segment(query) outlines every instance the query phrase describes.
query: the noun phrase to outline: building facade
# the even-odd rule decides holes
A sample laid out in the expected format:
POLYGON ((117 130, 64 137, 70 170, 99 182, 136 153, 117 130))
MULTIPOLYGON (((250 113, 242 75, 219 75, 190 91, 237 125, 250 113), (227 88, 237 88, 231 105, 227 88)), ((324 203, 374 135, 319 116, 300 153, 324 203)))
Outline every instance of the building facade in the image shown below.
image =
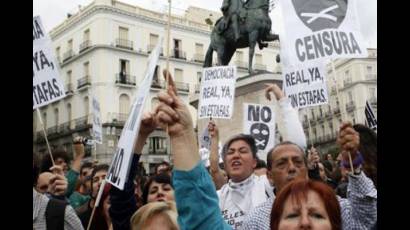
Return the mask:
POLYGON ((307 138, 309 146, 312 144, 324 153, 335 148, 336 135, 342 121, 349 121, 353 124, 365 124, 365 110, 366 100, 370 103, 377 118, 377 49, 368 49, 368 58, 337 59, 327 65, 327 84, 329 96, 329 104, 304 109, 299 113, 307 138))
MULTIPOLYGON (((152 110, 158 102, 157 94, 164 85, 162 70, 166 68, 167 14, 149 10, 117 1, 109 0, 96 0, 66 19, 49 33, 52 40, 56 56, 60 63, 60 75, 65 83, 66 97, 59 101, 40 108, 42 118, 51 148, 64 148, 71 154, 72 138, 77 135, 91 136, 92 122, 92 96, 96 97, 100 103, 101 117, 103 128, 103 144, 98 144, 93 151, 97 160, 102 163, 110 163, 135 95, 145 74, 149 54, 163 36, 163 41, 161 54, 150 93, 145 105, 144 111, 152 110)), ((191 6, 183 16, 171 15, 170 46, 169 50, 170 60, 169 65, 181 97, 188 103, 190 98, 198 94, 204 56, 209 45, 212 26, 208 22, 214 22, 221 16, 221 12, 215 12, 191 6)), ((156 130, 149 138, 141 159, 147 172, 151 171, 157 163, 170 160, 170 151, 167 136, 163 130, 156 130)), ((275 60, 280 48, 277 43, 273 43, 262 51, 256 49, 253 69, 274 72, 279 70, 275 60)), ((37 113, 33 113, 33 150, 44 153, 47 149, 43 133, 37 117, 37 113)), ((238 78, 247 74, 247 65, 248 49, 240 49, 232 59, 231 65, 238 65, 238 78)), ((197 117, 196 108, 189 106, 193 118, 197 117)))

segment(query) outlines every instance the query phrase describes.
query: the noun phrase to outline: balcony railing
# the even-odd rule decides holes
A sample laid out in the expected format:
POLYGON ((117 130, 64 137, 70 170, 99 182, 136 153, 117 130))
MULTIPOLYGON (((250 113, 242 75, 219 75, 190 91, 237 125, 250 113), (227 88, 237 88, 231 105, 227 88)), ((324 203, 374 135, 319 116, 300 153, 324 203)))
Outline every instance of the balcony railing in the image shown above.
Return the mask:
POLYGON ((73 84, 69 83, 70 84, 66 84, 65 89, 65 93, 68 95, 72 95, 73 93, 73 84))
POLYGON ((239 68, 248 69, 248 66, 246 62, 240 61, 235 61, 235 65, 239 68))
POLYGON ((117 74, 116 75, 116 80, 115 82, 116 84, 131 85, 135 86, 136 85, 135 80, 135 76, 132 76, 128 74, 123 74, 119 73, 117 74))
POLYGON ((116 42, 115 43, 116 47, 132 50, 133 50, 133 42, 129 40, 123 39, 116 39, 116 42))
POLYGON ((173 49, 171 52, 171 57, 174 58, 181 59, 185 59, 186 61, 186 53, 180 49, 173 49))
POLYGON ((49 135, 56 134, 58 130, 57 131, 57 126, 53 126, 47 129, 47 135, 49 135))
POLYGON ((254 68, 256 70, 266 70, 266 65, 255 63, 254 68))
POLYGON ((80 53, 84 51, 88 48, 91 47, 91 40, 88 40, 84 41, 84 42, 80 44, 79 51, 80 53))
POLYGON ((123 125, 124 125, 127 120, 128 116, 128 114, 122 113, 113 113, 112 116, 112 122, 117 123, 123 125))
POLYGON ((74 56, 74 54, 73 50, 69 50, 63 54, 63 62, 64 62, 74 56))
MULTIPOLYGON (((150 44, 148 45, 147 46, 147 53, 151 53, 152 51, 155 47, 155 45, 150 44)), ((164 55, 162 46, 160 49, 160 56, 163 56, 164 55)))
POLYGON ((195 53, 193 57, 193 60, 196 62, 202 62, 200 63, 204 62, 204 54, 202 53, 195 53))
MULTIPOLYGON (((178 82, 174 82, 176 87, 177 87, 177 90, 187 92, 189 92, 189 85, 188 83, 178 82)), ((153 81, 151 85, 152 88, 156 88, 161 89, 159 88, 164 88, 165 84, 165 81, 153 81)))
POLYGON ((80 129, 78 128, 83 128, 87 126, 88 123, 89 125, 89 115, 88 115, 75 119, 75 128, 80 129))
POLYGON ((71 128, 70 126, 71 122, 66 122, 62 124, 59 126, 59 132, 62 133, 68 132, 72 129, 71 128))
POLYGON ((90 76, 89 77, 88 75, 80 79, 78 79, 77 89, 79 89, 88 85, 91 85, 90 76))
POLYGON ((354 110, 355 108, 355 103, 352 101, 351 101, 346 104, 346 108, 347 112, 350 112, 354 110))

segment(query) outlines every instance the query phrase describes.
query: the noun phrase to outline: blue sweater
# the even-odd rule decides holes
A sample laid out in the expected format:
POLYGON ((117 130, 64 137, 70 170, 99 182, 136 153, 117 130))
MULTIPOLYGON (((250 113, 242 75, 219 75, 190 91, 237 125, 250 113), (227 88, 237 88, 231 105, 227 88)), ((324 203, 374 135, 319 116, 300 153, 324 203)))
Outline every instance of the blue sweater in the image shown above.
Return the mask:
POLYGON ((200 160, 197 165, 191 171, 184 171, 174 170, 172 179, 176 203, 178 211, 178 223, 181 230, 193 229, 198 230, 202 229, 207 230, 211 229, 216 230, 231 230, 232 228, 223 220, 219 206, 218 198, 215 187, 208 172, 206 170, 202 162, 200 160))

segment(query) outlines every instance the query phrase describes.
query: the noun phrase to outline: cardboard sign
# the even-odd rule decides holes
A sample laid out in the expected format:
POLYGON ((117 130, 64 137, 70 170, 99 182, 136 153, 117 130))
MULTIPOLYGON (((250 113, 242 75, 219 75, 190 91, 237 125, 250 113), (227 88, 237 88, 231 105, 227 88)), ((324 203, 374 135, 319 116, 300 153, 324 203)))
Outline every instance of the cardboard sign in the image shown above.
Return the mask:
POLYGON ((162 36, 149 57, 149 61, 145 76, 140 86, 134 102, 132 106, 130 114, 125 124, 121 134, 117 149, 114 155, 113 160, 107 174, 107 181, 116 187, 122 190, 127 179, 133 154, 134 142, 138 136, 142 114, 142 110, 146 99, 149 94, 156 65, 158 61, 162 42, 162 36))
POLYGON ((33 17, 33 109, 36 109, 65 97, 65 91, 63 85, 63 83, 60 78, 58 68, 58 63, 52 51, 52 43, 45 30, 38 15, 37 17, 33 17))
POLYGON ((235 91, 236 75, 236 66, 220 66, 218 67, 203 68, 203 76, 201 84, 198 112, 198 118, 215 118, 230 119, 232 115, 233 111, 235 91))
POLYGON ((353 0, 280 0, 282 12, 284 26, 287 39, 281 39, 281 46, 286 46, 289 52, 290 62, 296 64, 308 63, 314 61, 323 60, 331 58, 354 58, 367 57, 367 50, 361 34, 356 11, 356 2, 353 0))
POLYGON ((258 154, 259 159, 266 161, 267 152, 274 147, 275 141, 275 118, 274 107, 272 106, 256 104, 249 104, 245 103, 243 109, 244 118, 243 121, 243 133, 248 134, 254 137, 257 149, 258 149, 258 154))

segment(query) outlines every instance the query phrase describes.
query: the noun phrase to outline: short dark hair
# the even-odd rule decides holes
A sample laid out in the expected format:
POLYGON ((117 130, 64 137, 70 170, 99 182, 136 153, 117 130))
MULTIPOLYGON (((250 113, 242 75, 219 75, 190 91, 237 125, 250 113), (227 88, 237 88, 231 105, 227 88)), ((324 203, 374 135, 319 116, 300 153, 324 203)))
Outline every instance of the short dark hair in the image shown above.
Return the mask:
POLYGON ((171 185, 172 188, 173 186, 171 182, 171 177, 166 173, 162 173, 155 175, 151 176, 145 185, 143 189, 142 200, 143 198, 143 203, 144 205, 148 203, 148 198, 149 188, 151 184, 155 181, 156 183, 160 183, 167 184, 171 185))
MULTIPOLYGON (((93 179, 96 173, 100 171, 108 171, 109 167, 109 165, 107 164, 98 164, 100 165, 96 165, 93 169, 91 175, 91 184, 93 184, 93 179)), ((93 191, 93 186, 91 186, 91 195, 93 191)))
POLYGON ((304 151, 300 146, 293 142, 289 141, 285 141, 276 145, 270 150, 268 151, 267 158, 267 169, 270 170, 272 169, 273 152, 279 147, 281 146, 288 145, 293 145, 297 147, 299 149, 303 156, 305 164, 306 166, 307 162, 306 155, 305 156, 304 151))
POLYGON ((267 166, 265 162, 265 161, 262 160, 258 158, 257 160, 257 164, 255 168, 255 169, 266 168, 267 168, 267 166))
POLYGON ((257 159, 257 154, 256 156, 257 150, 257 149, 254 138, 250 135, 241 133, 242 134, 235 135, 233 136, 229 139, 225 143, 222 150, 222 158, 225 162, 225 157, 228 151, 231 144, 236 141, 241 140, 245 141, 249 146, 251 150, 253 157, 253 158, 257 159))
MULTIPOLYGON (((50 169, 53 165, 51 159, 50 154, 46 153, 48 154, 43 155, 43 159, 41 163, 41 166, 40 173, 45 172, 51 172, 50 169)), ((53 151, 52 154, 54 160, 61 158, 67 163, 68 166, 69 162, 69 157, 67 152, 63 150, 59 149, 53 151)))
POLYGON ((82 164, 80 168, 80 174, 81 174, 84 168, 93 168, 93 163, 89 162, 86 162, 82 164))

